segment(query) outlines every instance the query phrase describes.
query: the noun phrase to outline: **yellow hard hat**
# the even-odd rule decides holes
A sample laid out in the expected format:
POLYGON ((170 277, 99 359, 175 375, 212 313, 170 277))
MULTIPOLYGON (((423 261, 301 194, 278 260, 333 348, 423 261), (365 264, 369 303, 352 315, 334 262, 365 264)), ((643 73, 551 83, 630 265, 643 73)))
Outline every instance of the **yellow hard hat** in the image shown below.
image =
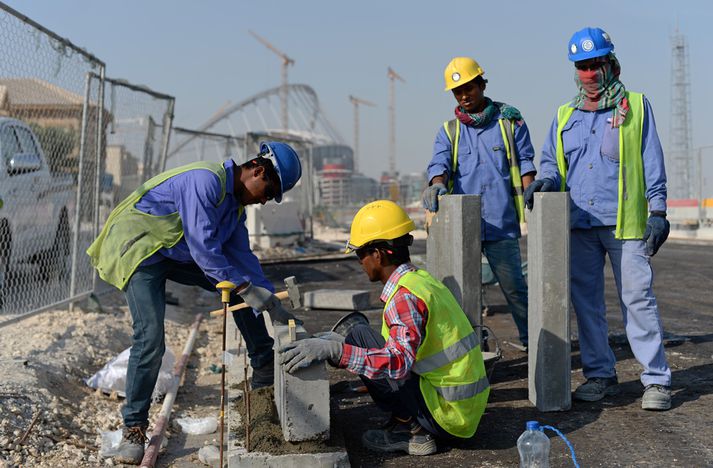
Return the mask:
POLYGON ((445 91, 449 91, 470 81, 484 74, 483 70, 480 66, 474 59, 467 57, 454 57, 449 63, 444 70, 445 86, 445 91))
POLYGON ((350 236, 345 253, 349 253, 377 240, 392 240, 408 234, 416 228, 414 223, 405 211, 397 204, 388 200, 378 200, 367 204, 358 211, 352 222, 350 236))

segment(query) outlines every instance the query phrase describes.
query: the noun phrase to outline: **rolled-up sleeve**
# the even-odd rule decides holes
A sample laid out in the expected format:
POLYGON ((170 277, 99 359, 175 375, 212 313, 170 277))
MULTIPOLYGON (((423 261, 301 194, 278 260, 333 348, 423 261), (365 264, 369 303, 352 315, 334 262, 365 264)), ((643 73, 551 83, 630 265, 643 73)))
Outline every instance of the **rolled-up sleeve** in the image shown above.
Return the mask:
POLYGON ((667 190, 666 183, 666 176, 664 160, 664 155, 657 131, 653 112, 649 102, 644 96, 644 112, 642 148, 644 175, 646 186, 646 190, 645 195, 648 201, 650 211, 666 211, 667 190))
POLYGON ((549 178, 555 182, 555 187, 559 187, 561 184, 561 178, 558 170, 556 153, 557 131, 557 119, 556 116, 551 125, 550 130, 543 146, 540 167, 540 175, 539 179, 549 178))
POLYGON ((534 149, 530 137, 529 130, 525 122, 523 121, 520 123, 516 123, 513 137, 514 137, 519 163, 520 173, 523 175, 530 173, 536 173, 536 169, 533 161, 534 159, 534 149))
POLYGON ((191 177, 180 177, 174 187, 176 206, 182 221, 184 237, 192 257, 196 263, 207 276, 217 282, 227 280, 239 285, 246 282, 250 279, 245 275, 229 261, 225 254, 217 233, 220 226, 220 217, 217 207, 222 195, 222 188, 218 176, 207 170, 190 171, 191 177))
POLYGON ((451 150, 452 146, 443 127, 442 126, 436 136, 434 144, 433 155, 427 169, 429 183, 436 176, 446 175, 447 179, 450 179, 451 167, 451 150))

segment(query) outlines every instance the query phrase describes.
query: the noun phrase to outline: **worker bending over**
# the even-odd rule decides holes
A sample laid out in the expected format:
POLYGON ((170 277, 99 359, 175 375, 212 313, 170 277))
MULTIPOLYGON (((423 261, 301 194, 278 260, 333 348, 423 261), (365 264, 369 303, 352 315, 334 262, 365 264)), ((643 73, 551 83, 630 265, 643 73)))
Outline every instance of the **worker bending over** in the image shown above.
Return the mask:
POLYGON ((316 361, 325 360, 360 376, 376 404, 383 410, 392 413, 389 422, 381 429, 367 430, 361 439, 368 449, 381 452, 403 451, 413 455, 428 455, 436 452, 436 438, 469 438, 474 435, 487 403, 489 388, 478 337, 461 308, 449 290, 427 272, 410 264, 409 247, 413 239, 410 233, 416 226, 403 209, 391 201, 379 200, 363 206, 353 219, 347 252, 354 251, 370 281, 384 283, 380 298, 385 304, 380 335, 366 325, 355 326, 346 337, 331 332, 312 338, 290 343, 281 349, 280 361, 289 373, 316 361))
POLYGON ((301 166, 296 152, 286 143, 269 142, 260 144, 260 154, 240 166, 231 160, 221 163, 198 162, 164 172, 144 183, 113 210, 100 234, 87 251, 101 278, 125 292, 133 323, 133 339, 127 371, 125 404, 122 409, 124 429, 116 460, 123 463, 138 464, 142 459, 152 393, 157 380, 164 350, 165 280, 215 291, 215 284, 226 280, 238 285, 230 303, 246 302, 256 313, 232 313, 236 324, 245 340, 253 371, 253 389, 273 384, 273 341, 267 332, 261 311, 267 310, 273 320, 285 323, 293 316, 283 308, 250 248, 244 206, 274 200, 280 202, 284 193, 292 188, 301 177, 301 166))

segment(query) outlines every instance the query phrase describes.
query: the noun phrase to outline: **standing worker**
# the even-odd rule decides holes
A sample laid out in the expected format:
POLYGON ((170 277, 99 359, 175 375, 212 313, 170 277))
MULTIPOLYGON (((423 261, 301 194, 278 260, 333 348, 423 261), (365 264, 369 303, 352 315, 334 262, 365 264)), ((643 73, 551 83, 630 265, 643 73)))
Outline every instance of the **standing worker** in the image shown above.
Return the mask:
POLYGON ((475 194, 481 196, 481 241, 482 249, 504 294, 518 331, 520 341, 526 349, 528 343, 527 296, 527 285, 523 275, 519 245, 520 223, 524 223, 523 189, 533 181, 536 171, 533 162, 534 153, 527 126, 518 110, 506 104, 493 101, 484 95, 487 80, 483 78, 484 71, 474 59, 456 56, 444 69, 445 91, 451 90, 458 104, 455 109, 455 119, 446 122, 436 135, 432 159, 428 166, 429 187, 422 194, 423 207, 432 212, 438 212, 438 196, 448 194, 475 194))
POLYGON ((582 366, 586 382, 575 390, 573 398, 585 401, 596 401, 618 392, 614 353, 609 346, 604 293, 604 274, 605 254, 610 257, 629 343, 636 359, 644 368, 640 379, 645 388, 641 408, 649 410, 668 410, 671 405, 671 373, 664 354, 663 331, 653 290, 653 274, 650 261, 667 238, 670 226, 666 218, 666 180, 663 151, 658 137, 651 105, 643 94, 627 91, 620 79, 620 65, 613 52, 614 46, 609 36, 601 28, 584 28, 573 35, 568 44, 569 58, 575 65, 575 81, 579 90, 574 100, 559 107, 543 149, 541 171, 542 178, 532 183, 525 193, 526 202, 531 209, 535 191, 569 191, 571 199, 571 297, 577 317, 582 366))
POLYGON ((293 316, 283 308, 250 248, 244 206, 274 200, 280 202, 284 193, 292 188, 301 177, 301 166, 296 152, 286 143, 269 142, 260 144, 260 154, 240 166, 229 160, 224 163, 198 162, 167 171, 147 181, 116 207, 110 215, 102 231, 87 252, 102 279, 124 291, 133 320, 133 339, 127 371, 126 402, 122 409, 124 428, 117 461, 136 465, 142 461, 151 398, 164 352, 165 283, 166 279, 215 291, 215 283, 229 281, 237 285, 230 304, 245 301, 256 313, 234 312, 233 317, 245 341, 253 370, 253 388, 271 385, 273 381, 273 340, 268 334, 260 311, 267 310, 273 320, 285 323, 293 316))
POLYGON ((380 335, 366 325, 354 326, 345 338, 333 332, 314 338, 297 341, 282 347, 280 361, 289 373, 316 361, 325 360, 360 376, 376 404, 383 410, 391 413, 390 421, 381 429, 365 431, 361 440, 368 449, 381 452, 403 451, 413 455, 428 455, 436 452, 436 438, 469 438, 474 435, 487 403, 489 387, 478 338, 466 316, 449 290, 424 270, 418 269, 410 261, 409 248, 414 238, 408 233, 416 228, 413 222, 402 208, 389 200, 379 200, 363 206, 353 219, 347 252, 354 251, 370 281, 384 284, 380 298, 385 304, 380 335))

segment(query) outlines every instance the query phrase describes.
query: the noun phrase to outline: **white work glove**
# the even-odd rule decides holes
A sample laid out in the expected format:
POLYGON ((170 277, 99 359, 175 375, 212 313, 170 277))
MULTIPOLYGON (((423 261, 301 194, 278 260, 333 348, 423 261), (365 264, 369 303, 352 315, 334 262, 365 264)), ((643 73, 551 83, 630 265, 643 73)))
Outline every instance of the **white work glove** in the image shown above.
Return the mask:
POLYGON ((345 343, 345 337, 340 334, 333 331, 326 332, 320 332, 313 335, 314 338, 317 338, 341 343, 345 343))
POLYGON ((343 345, 339 342, 318 338, 310 338, 289 343, 280 348, 280 364, 282 364, 287 372, 292 373, 302 368, 307 367, 316 362, 329 360, 334 366, 341 360, 343 345))
POLYGON ((251 284, 240 291, 238 293, 247 305, 259 312, 264 310, 268 312, 273 322, 277 322, 286 325, 291 318, 299 325, 303 322, 297 319, 283 307, 280 300, 271 292, 265 288, 251 284))

